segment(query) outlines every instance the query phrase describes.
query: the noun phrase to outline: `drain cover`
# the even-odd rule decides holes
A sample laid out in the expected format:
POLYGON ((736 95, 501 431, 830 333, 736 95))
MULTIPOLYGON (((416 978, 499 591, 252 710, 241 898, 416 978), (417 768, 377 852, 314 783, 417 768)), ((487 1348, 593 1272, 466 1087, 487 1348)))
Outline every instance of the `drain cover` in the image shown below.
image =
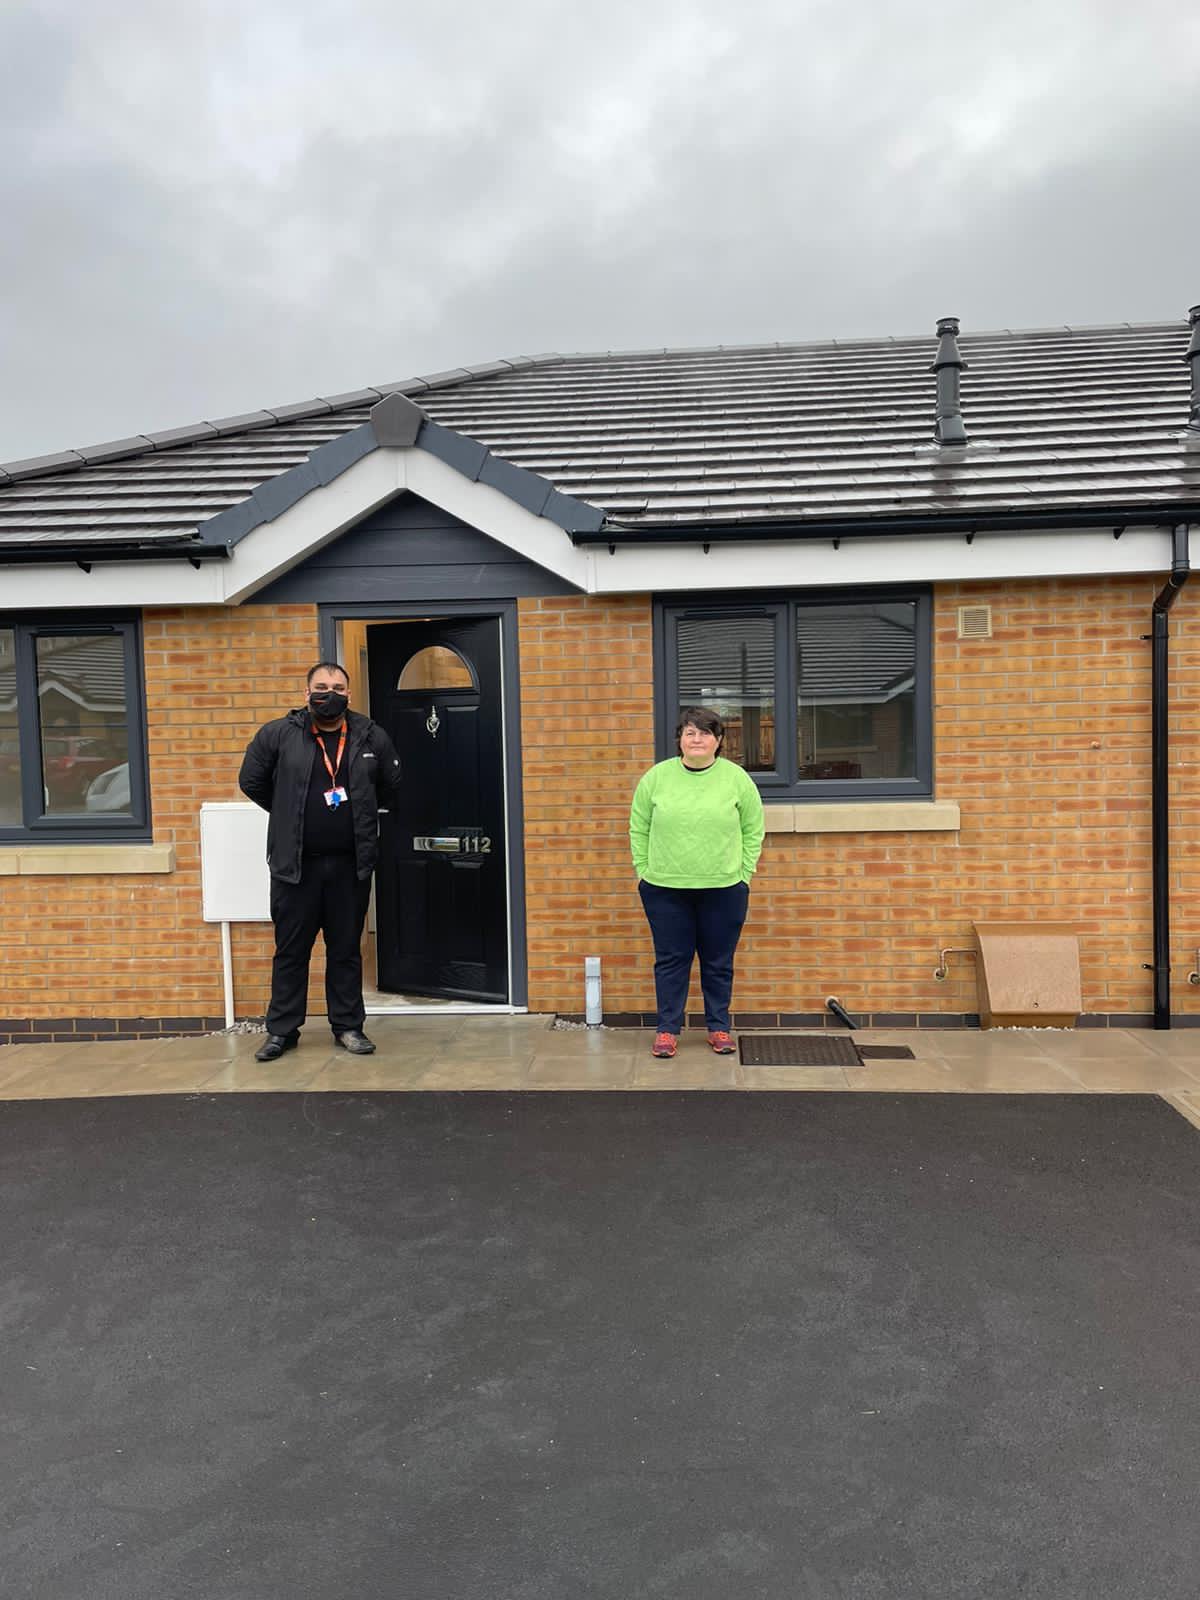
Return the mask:
POLYGON ((910 1047, 893 1045, 858 1045, 858 1052, 863 1061, 876 1060, 915 1060, 914 1052, 910 1047))
POLYGON ((853 1040, 844 1035, 832 1034, 797 1035, 779 1034, 741 1034, 740 1038, 741 1062, 743 1066, 781 1066, 802 1067, 859 1066, 861 1059, 853 1040))

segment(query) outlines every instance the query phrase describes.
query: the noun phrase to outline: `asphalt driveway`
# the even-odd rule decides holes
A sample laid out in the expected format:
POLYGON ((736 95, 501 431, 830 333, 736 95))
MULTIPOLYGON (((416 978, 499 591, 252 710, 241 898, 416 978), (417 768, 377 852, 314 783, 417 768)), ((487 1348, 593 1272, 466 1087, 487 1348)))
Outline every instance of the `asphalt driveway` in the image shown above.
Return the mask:
POLYGON ((329 1093, 8 1102, 0 1107, 4 1396, 0 1406, 0 1566, 5 1594, 37 1600, 312 1600, 412 1596, 419 1600, 902 1600, 938 1596, 1072 1600, 1195 1600, 1200 1559, 1196 1461, 1200 1460, 1200 1143, 1195 1129, 1152 1095, 329 1093))

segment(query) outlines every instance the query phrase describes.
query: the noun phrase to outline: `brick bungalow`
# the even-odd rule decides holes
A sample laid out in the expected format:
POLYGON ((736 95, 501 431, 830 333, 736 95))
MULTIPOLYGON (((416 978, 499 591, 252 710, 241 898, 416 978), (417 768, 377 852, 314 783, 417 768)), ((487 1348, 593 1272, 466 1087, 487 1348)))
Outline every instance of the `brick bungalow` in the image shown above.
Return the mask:
MULTIPOLYGON (((962 1027, 978 1019, 971 933, 977 920, 1067 924, 1078 933, 1085 1024, 1197 1023, 1200 938, 1200 609, 1185 583, 1200 503, 1200 308, 1185 322, 964 335, 946 318, 935 337, 516 359, 10 464, 0 470, 0 891, 4 927, 0 1040, 192 1031, 223 1025, 221 928, 201 918, 200 806, 237 800, 237 762, 255 726, 298 702, 307 665, 334 654, 351 668, 356 702, 393 731, 410 776, 405 813, 385 820, 369 972, 377 994, 578 1015, 584 955, 601 956, 606 1014, 643 1022, 652 1004, 651 953, 627 858, 627 805, 638 774, 669 750, 677 707, 700 700, 727 715, 729 748, 762 786, 769 830, 739 963, 737 1022, 819 1026, 829 994, 866 1022, 962 1027)), ((231 930, 238 1016, 262 1014, 269 982, 270 926, 238 921, 231 930)))

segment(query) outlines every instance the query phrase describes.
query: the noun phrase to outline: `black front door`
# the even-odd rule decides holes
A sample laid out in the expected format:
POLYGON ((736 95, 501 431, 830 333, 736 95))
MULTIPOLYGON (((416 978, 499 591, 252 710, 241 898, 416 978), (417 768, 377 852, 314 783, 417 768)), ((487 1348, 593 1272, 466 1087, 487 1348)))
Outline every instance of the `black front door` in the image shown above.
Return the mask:
POLYGON ((376 891, 378 983, 381 990, 499 1003, 508 1001, 507 889, 499 619, 373 624, 367 632, 371 714, 391 736, 401 760, 403 792, 399 805, 382 817, 376 891))

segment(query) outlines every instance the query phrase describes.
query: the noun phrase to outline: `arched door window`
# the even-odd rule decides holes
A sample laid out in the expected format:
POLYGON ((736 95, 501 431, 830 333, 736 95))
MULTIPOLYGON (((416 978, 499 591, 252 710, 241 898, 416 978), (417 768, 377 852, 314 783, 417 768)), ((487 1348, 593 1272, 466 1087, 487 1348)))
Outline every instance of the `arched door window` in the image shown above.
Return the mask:
POLYGON ((449 690, 474 690, 478 687, 470 664, 452 647, 440 644, 428 646, 417 651, 405 663, 396 686, 398 691, 415 691, 419 693, 449 690))

